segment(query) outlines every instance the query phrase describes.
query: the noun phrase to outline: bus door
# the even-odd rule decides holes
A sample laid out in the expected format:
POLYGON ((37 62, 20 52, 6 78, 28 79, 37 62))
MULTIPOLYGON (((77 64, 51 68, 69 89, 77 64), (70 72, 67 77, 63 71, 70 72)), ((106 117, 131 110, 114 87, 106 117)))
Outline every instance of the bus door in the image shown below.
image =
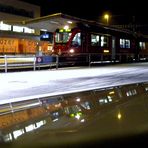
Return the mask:
POLYGON ((81 52, 84 53, 88 53, 88 33, 86 32, 82 32, 82 38, 81 36, 82 41, 82 45, 81 48, 82 46, 81 52))
POLYGON ((81 43, 82 45, 81 41, 82 43, 81 38, 81 33, 79 32, 77 32, 74 36, 71 43, 70 47, 71 47, 73 53, 80 53, 81 51, 81 43))
POLYGON ((115 47, 116 43, 116 39, 113 35, 112 38, 112 54, 111 52, 112 56, 112 58, 111 56, 112 60, 114 60, 116 59, 116 45, 115 47))

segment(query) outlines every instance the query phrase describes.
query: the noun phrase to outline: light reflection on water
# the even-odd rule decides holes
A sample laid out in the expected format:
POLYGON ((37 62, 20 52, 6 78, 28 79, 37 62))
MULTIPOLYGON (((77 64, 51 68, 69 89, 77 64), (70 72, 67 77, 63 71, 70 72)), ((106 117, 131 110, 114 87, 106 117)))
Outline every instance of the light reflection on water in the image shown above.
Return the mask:
MULTIPOLYGON (((148 129, 147 122, 148 124, 148 118, 147 116, 148 110, 147 106, 148 102, 147 100, 148 96, 148 83, 138 83, 133 84, 121 86, 111 87, 104 89, 99 89, 77 93, 67 94, 60 96, 52 96, 44 98, 39 98, 26 101, 22 101, 14 103, 5 104, 0 106, 0 127, 1 131, 0 138, 1 142, 12 142, 16 140, 21 140, 21 137, 24 141, 29 139, 31 134, 35 138, 39 135, 35 133, 41 134, 46 133, 45 135, 50 137, 51 132, 53 137, 53 132, 58 133, 62 133, 68 137, 70 133, 76 133, 84 138, 91 137, 89 136, 102 137, 109 136, 115 134, 127 134, 136 130, 143 130, 148 129), (143 129, 141 128, 146 127, 143 129)), ((47 138, 43 137, 39 140, 47 140, 47 138)), ((59 134, 63 139, 62 134, 59 134)))

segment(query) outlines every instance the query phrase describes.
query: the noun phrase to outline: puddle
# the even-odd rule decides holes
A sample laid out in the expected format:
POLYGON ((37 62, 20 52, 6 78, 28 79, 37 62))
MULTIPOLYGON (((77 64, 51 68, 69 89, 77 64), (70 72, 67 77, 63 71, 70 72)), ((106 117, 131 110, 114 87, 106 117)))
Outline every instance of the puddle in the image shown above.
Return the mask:
POLYGON ((119 86, 102 89, 98 89, 87 91, 56 96, 53 96, 41 98, 36 98, 31 100, 15 102, 6 104, 0 105, 0 139, 1 143, 11 143, 14 147, 14 143, 19 147, 23 140, 24 145, 31 144, 35 146, 44 144, 45 145, 55 146, 59 146, 67 144, 74 144, 82 142, 85 143, 92 140, 97 140, 108 139, 114 137, 118 137, 126 135, 144 133, 142 132, 148 131, 148 82, 144 83, 139 83, 128 85, 119 86), (33 144, 32 141, 37 141, 33 144))

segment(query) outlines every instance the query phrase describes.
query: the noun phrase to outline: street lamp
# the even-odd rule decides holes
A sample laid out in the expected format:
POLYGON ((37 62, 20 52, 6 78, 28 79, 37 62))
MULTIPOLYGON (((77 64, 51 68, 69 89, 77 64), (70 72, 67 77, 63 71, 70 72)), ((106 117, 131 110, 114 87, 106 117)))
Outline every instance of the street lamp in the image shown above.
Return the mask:
POLYGON ((106 20, 108 26, 109 22, 109 16, 110 18, 109 14, 105 14, 104 17, 105 21, 106 20))

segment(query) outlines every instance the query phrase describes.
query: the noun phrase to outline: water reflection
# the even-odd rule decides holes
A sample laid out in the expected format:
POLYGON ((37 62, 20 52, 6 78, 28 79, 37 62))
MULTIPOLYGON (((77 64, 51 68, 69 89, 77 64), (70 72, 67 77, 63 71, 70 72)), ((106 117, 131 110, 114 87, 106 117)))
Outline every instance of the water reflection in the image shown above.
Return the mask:
POLYGON ((46 141, 50 137, 51 141, 56 143, 55 137, 60 137, 62 143, 64 138, 72 138, 70 133, 76 134, 75 141, 79 136, 79 139, 90 138, 88 139, 97 138, 108 137, 114 135, 118 135, 127 134, 140 131, 144 131, 148 129, 148 115, 147 117, 148 108, 147 107, 148 103, 147 99, 148 95, 148 83, 139 83, 135 84, 121 86, 111 87, 104 89, 99 89, 77 93, 67 94, 60 96, 55 96, 43 98, 35 98, 31 100, 12 103, 0 105, 0 138, 1 142, 9 142, 22 140, 27 141, 40 137, 40 141, 46 141), (42 139, 39 135, 42 134, 42 139))

